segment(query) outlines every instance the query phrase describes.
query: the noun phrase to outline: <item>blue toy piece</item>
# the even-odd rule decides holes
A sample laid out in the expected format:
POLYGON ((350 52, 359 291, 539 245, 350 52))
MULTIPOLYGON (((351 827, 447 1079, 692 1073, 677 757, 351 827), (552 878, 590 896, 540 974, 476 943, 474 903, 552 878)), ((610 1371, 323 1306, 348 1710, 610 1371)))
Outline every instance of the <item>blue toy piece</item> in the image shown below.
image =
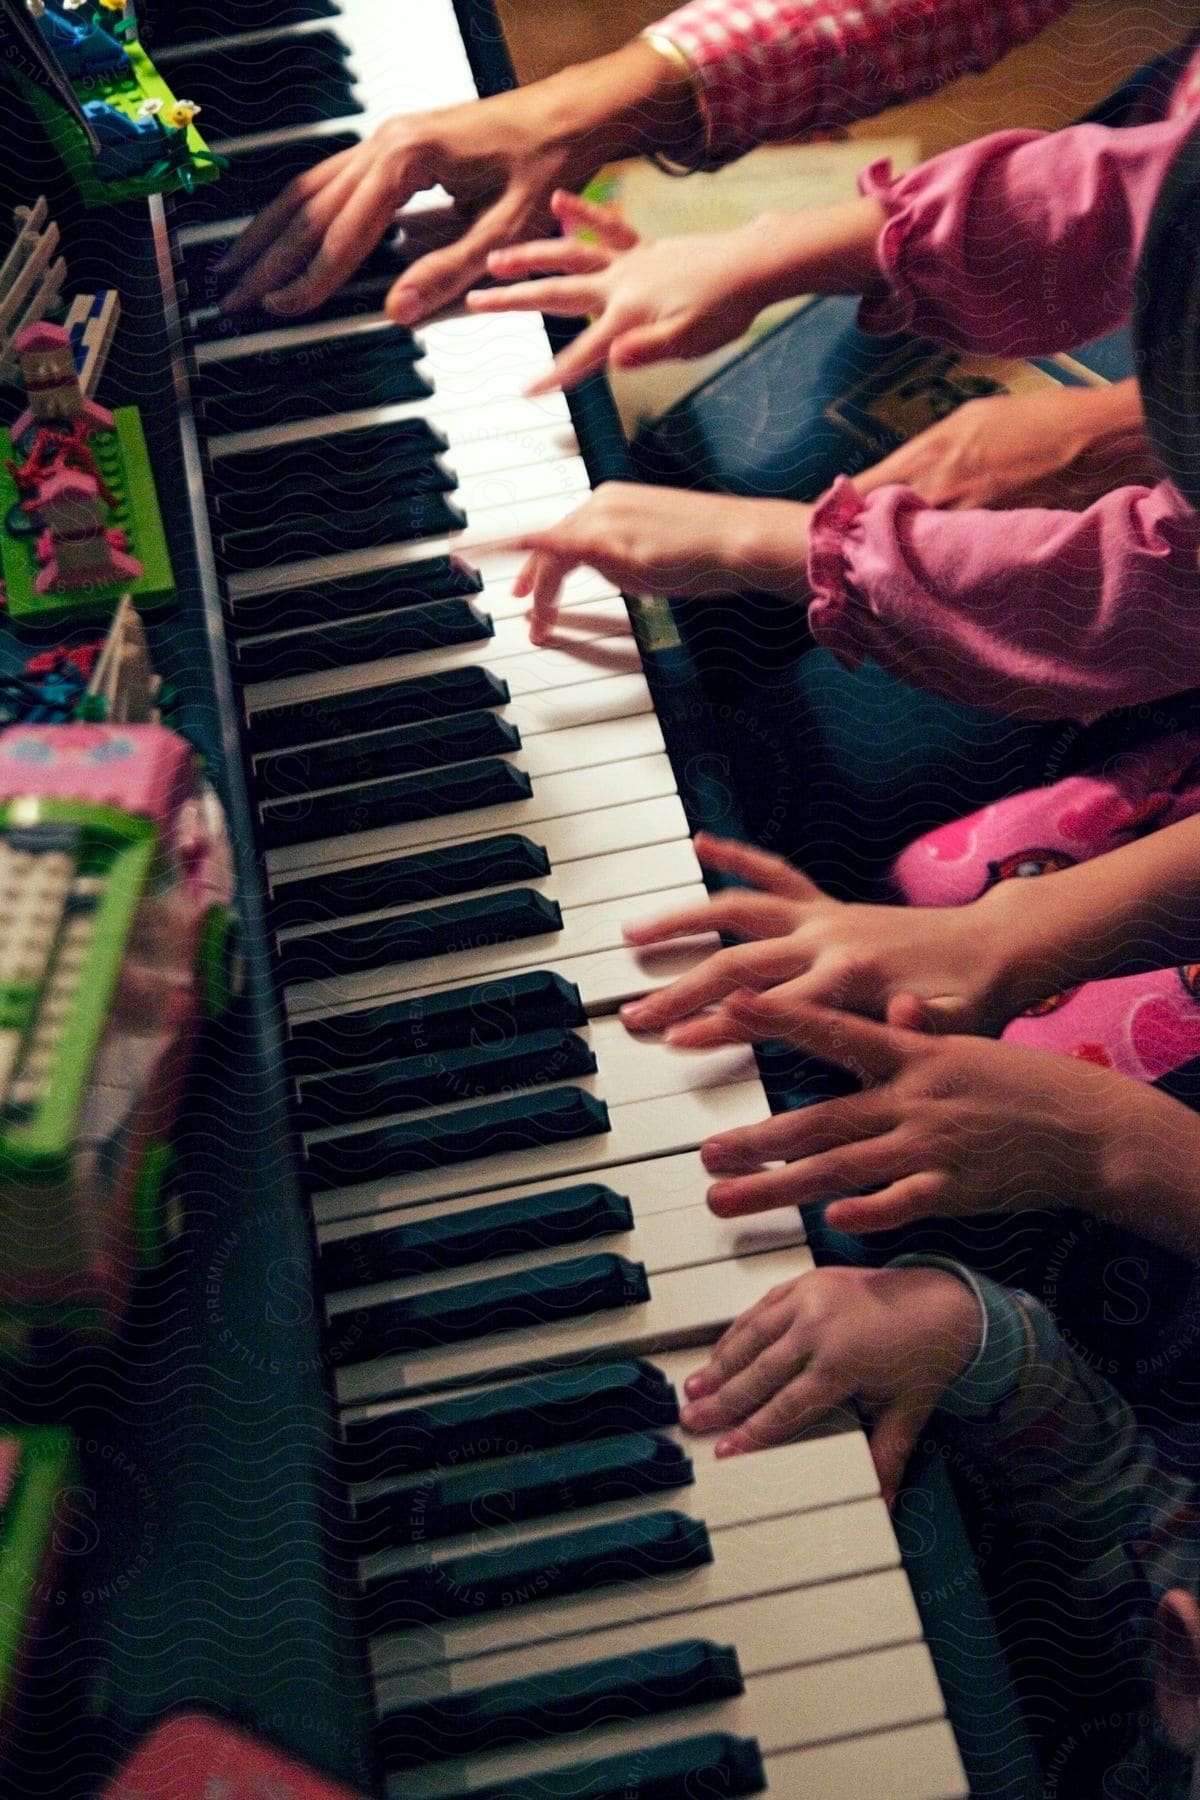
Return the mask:
POLYGON ((69 80, 82 80, 117 73, 129 68, 129 58, 121 45, 97 25, 75 27, 59 15, 47 9, 39 17, 37 21, 42 34, 69 80))
POLYGON ((95 163, 95 173, 101 180, 110 181, 137 174, 163 161, 169 149, 165 134, 154 117, 133 118, 101 100, 84 102, 83 110, 102 147, 95 163))

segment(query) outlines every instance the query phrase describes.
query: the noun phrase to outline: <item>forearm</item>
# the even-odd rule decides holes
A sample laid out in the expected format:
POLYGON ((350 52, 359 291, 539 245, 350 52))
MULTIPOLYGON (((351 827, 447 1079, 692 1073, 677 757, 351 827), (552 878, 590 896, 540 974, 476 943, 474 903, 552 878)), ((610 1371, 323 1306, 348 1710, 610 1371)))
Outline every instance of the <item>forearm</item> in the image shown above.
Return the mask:
POLYGON ((705 163, 716 166, 760 143, 838 128, 911 97, 930 93, 967 72, 984 70, 1014 45, 1033 36, 1069 6, 1071 0, 891 0, 887 7, 862 7, 857 0, 756 0, 737 8, 721 0, 694 0, 665 17, 654 29, 676 45, 692 66, 706 126, 705 163))
POLYGON ((985 939, 1001 946, 1005 1011, 1012 1017, 1037 1001, 1086 981, 1193 960, 1200 942, 1200 816, 1170 825, 1093 859, 1036 879, 1001 882, 971 905, 985 939))
POLYGON ((766 213, 731 235, 731 278, 740 293, 751 295, 759 308, 804 293, 881 295, 888 286, 880 274, 876 246, 884 220, 883 208, 873 199, 858 199, 799 213, 766 213))
POLYGON ((815 599, 809 614, 814 637, 852 667, 868 656, 913 685, 963 704, 1034 720, 1088 719, 1117 706, 1142 703, 1180 692, 1200 680, 1200 616, 1194 603, 1200 521, 1170 484, 1113 491, 1081 513, 1034 508, 1011 511, 940 511, 900 486, 879 488, 863 502, 850 482, 839 480, 813 511, 808 572, 815 599))

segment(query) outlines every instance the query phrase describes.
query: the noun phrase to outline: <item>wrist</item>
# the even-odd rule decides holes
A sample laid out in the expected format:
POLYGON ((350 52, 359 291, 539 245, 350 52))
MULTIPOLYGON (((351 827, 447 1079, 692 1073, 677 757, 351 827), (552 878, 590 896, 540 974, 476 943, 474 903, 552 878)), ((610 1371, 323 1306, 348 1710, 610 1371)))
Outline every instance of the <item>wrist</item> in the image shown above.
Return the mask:
POLYGON ((1092 1210, 1109 1222, 1141 1233, 1194 1260, 1200 1255, 1200 1118, 1188 1106, 1151 1086, 1113 1074, 1099 1140, 1092 1210))
POLYGON ((1080 946, 1090 942, 1085 920, 1080 921, 1054 875, 1002 880, 962 911, 975 943, 976 965, 983 970, 984 1010, 998 1028, 1037 1003, 1076 985, 1086 972, 1079 967, 1080 946))
POLYGON ((944 1405, 949 1391, 970 1380, 981 1365, 988 1346, 990 1318, 988 1305, 981 1279, 954 1259, 934 1254, 906 1253, 891 1259, 886 1271, 905 1271, 903 1278, 907 1303, 919 1311, 925 1322, 927 1367, 936 1374, 941 1389, 936 1404, 944 1405))
POLYGON ((703 138, 703 122, 686 65, 663 55, 646 39, 638 39, 607 55, 569 68, 537 84, 544 137, 560 146, 567 158, 564 180, 573 185, 583 185, 605 161, 636 155, 663 154, 685 161, 703 138))
POLYGON ((736 566, 748 584, 759 591, 774 594, 783 599, 803 603, 812 597, 807 575, 808 535, 813 506, 804 503, 774 500, 740 500, 737 527, 736 566))
POLYGON ((801 212, 776 212, 759 215, 744 230, 744 240, 758 307, 809 292, 828 294, 879 294, 887 291, 887 283, 879 267, 876 244, 886 218, 882 206, 873 199, 861 198, 801 212))

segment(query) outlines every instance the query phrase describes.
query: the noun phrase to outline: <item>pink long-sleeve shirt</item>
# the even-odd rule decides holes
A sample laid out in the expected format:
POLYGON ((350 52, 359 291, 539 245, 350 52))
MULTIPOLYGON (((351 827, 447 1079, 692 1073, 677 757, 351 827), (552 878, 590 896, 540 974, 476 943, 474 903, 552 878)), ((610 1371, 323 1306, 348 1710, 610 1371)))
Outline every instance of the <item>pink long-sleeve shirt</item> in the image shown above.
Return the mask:
MULTIPOLYGON (((1081 513, 1043 509, 938 511, 901 486, 882 487, 864 499, 842 478, 818 504, 810 530, 810 621, 815 638, 851 667, 868 656, 913 684, 961 701, 1031 719, 1088 718, 1114 706, 1149 701, 1200 684, 1200 519, 1170 482, 1114 490, 1081 513)), ((907 328, 958 347, 1004 355, 1042 354, 1070 347, 1122 323, 1131 309, 1133 273, 1160 181, 1191 125, 1186 118, 1118 131, 1084 125, 1049 135, 1007 131, 948 153, 893 181, 881 165, 866 171, 860 184, 886 211, 877 249, 891 294, 862 308, 868 329, 907 328)))
MULTIPOLYGON (((652 26, 650 35, 668 39, 690 64, 706 135, 704 166, 717 166, 760 143, 838 128, 901 101, 937 90, 965 73, 984 71, 1015 45, 1028 41, 1069 8, 1072 0, 691 0, 652 26)), ((1200 68, 1194 58, 1171 95, 1173 112, 1200 99, 1200 68)))

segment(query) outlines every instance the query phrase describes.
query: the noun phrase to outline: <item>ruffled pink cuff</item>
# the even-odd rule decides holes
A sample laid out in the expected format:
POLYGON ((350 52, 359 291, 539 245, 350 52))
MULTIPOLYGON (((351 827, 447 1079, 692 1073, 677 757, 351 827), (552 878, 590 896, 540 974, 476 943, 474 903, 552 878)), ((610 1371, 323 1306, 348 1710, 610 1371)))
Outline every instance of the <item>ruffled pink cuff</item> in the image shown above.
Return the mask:
POLYGON ((814 596, 809 605, 808 619, 813 638, 852 671, 857 668, 868 652, 854 625, 858 598, 850 583, 846 555, 845 537, 866 507, 849 478, 840 475, 825 495, 816 504, 809 526, 808 580, 814 596))
POLYGON ((876 243, 876 257, 881 274, 888 280, 892 291, 883 296, 865 297, 860 304, 857 321, 861 329, 874 335, 886 335, 912 328, 914 307, 912 301, 896 290, 896 275, 911 221, 895 191, 901 178, 893 179, 890 159, 879 160, 860 172, 857 182, 860 194, 879 203, 887 214, 876 243))

